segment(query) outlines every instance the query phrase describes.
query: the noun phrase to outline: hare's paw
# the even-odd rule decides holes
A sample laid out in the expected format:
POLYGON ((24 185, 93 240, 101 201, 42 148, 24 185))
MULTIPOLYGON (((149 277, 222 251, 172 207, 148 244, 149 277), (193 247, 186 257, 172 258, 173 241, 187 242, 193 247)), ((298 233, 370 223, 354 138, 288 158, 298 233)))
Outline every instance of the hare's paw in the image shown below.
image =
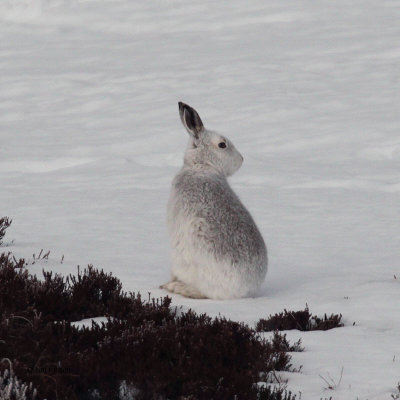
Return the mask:
POLYGON ((194 287, 183 282, 178 280, 174 280, 164 284, 159 287, 162 289, 164 289, 172 293, 180 294, 181 295, 185 297, 197 299, 202 299, 206 298, 199 290, 194 287))

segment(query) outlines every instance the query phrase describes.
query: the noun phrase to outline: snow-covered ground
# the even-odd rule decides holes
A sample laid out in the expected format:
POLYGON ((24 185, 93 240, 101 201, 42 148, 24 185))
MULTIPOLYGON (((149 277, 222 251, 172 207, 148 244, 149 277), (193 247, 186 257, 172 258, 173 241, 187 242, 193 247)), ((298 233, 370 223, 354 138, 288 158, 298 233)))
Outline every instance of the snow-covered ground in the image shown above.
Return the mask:
POLYGON ((346 327, 326 332, 289 332, 290 339, 302 338, 306 351, 292 355, 295 368, 303 365, 302 373, 288 374, 288 387, 304 400, 331 397, 335 400, 389 400, 400 378, 400 67, 400 3, 396 0, 276 1, 226 2, 58 0, 1 0, 0 5, 0 214, 14 218, 5 240, 16 239, 9 249, 22 258, 51 249, 49 260, 31 264, 30 271, 39 273, 43 267, 62 273, 76 272, 76 265, 93 264, 117 275, 126 289, 159 296, 166 294, 157 287, 169 278, 168 242, 165 224, 166 204, 171 180, 181 164, 187 136, 179 120, 177 103, 179 99, 197 108, 206 126, 228 136, 246 158, 242 167, 230 182, 256 219, 269 247, 270 267, 263 292, 259 298, 229 301, 192 300, 173 295, 173 304, 250 323, 286 308, 296 310, 308 305, 314 314, 343 313, 346 327), (339 387, 330 391, 321 376, 338 382, 343 368, 343 375, 339 387))

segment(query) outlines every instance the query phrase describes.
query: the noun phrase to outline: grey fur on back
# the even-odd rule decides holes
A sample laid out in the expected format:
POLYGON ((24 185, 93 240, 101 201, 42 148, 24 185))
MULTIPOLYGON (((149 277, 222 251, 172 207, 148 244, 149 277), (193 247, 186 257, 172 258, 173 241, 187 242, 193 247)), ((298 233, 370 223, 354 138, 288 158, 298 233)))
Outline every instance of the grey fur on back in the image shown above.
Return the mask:
POLYGON ((191 297, 228 298, 246 297, 255 295, 267 272, 267 251, 263 238, 250 214, 230 186, 226 178, 241 167, 243 158, 228 139, 216 133, 205 129, 199 116, 195 110, 183 103, 179 103, 179 107, 181 119, 190 136, 183 167, 173 180, 168 207, 168 226, 171 239, 172 281, 162 286, 167 290, 191 297))

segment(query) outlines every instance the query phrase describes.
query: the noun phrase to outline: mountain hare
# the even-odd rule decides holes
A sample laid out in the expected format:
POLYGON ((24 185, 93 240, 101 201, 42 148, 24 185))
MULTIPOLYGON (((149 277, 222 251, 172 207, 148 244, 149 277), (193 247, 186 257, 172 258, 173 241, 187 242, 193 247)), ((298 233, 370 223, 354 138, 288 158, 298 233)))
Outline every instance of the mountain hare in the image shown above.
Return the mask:
POLYGON ((267 272, 267 250, 263 239, 252 217, 228 184, 227 178, 241 167, 243 159, 230 140, 212 131, 205 129, 198 113, 188 105, 179 102, 179 110, 181 121, 190 135, 189 143, 185 154, 183 167, 173 180, 168 207, 168 225, 172 248, 172 280, 160 287, 172 292, 188 297, 222 299, 247 297, 255 295, 267 272))

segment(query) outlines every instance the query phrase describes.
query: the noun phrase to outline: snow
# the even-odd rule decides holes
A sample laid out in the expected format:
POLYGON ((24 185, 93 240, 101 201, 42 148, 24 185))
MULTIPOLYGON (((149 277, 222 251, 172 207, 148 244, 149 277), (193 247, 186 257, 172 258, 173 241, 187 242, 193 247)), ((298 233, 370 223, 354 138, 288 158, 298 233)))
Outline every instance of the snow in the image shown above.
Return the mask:
POLYGON ((0 127, 1 214, 14 218, 5 241, 16 240, 7 248, 22 258, 51 249, 50 258, 28 266, 32 272, 40 274, 42 267, 66 274, 76 271, 76 265, 94 264, 121 278, 125 289, 158 296, 166 295, 158 286, 169 278, 168 249, 165 216, 170 182, 181 164, 187 137, 179 119, 177 103, 180 99, 198 110, 206 126, 229 137, 246 159, 240 171, 231 178, 231 184, 252 213, 269 246, 270 268, 262 292, 258 298, 227 301, 192 300, 173 295, 173 304, 254 324, 260 318, 284 309, 297 310, 308 304, 313 314, 342 313, 346 327, 327 332, 287 333, 293 341, 301 337, 306 351, 293 354, 293 366, 303 365, 301 373, 285 374, 289 388, 304 400, 331 397, 336 400, 389 400, 400 379, 400 277, 399 260, 400 140, 399 3, 393 0, 309 1, 196 2, 168 1, 149 2, 84 0, 1 0, 0 7, 0 127), (331 391, 320 376, 338 381, 343 367, 341 384, 331 391))
POLYGON ((71 325, 75 326, 74 327, 82 329, 83 328, 91 328, 93 324, 94 323, 95 323, 101 326, 102 323, 106 324, 108 322, 107 317, 97 317, 93 318, 89 318, 78 321, 73 322, 71 325))

